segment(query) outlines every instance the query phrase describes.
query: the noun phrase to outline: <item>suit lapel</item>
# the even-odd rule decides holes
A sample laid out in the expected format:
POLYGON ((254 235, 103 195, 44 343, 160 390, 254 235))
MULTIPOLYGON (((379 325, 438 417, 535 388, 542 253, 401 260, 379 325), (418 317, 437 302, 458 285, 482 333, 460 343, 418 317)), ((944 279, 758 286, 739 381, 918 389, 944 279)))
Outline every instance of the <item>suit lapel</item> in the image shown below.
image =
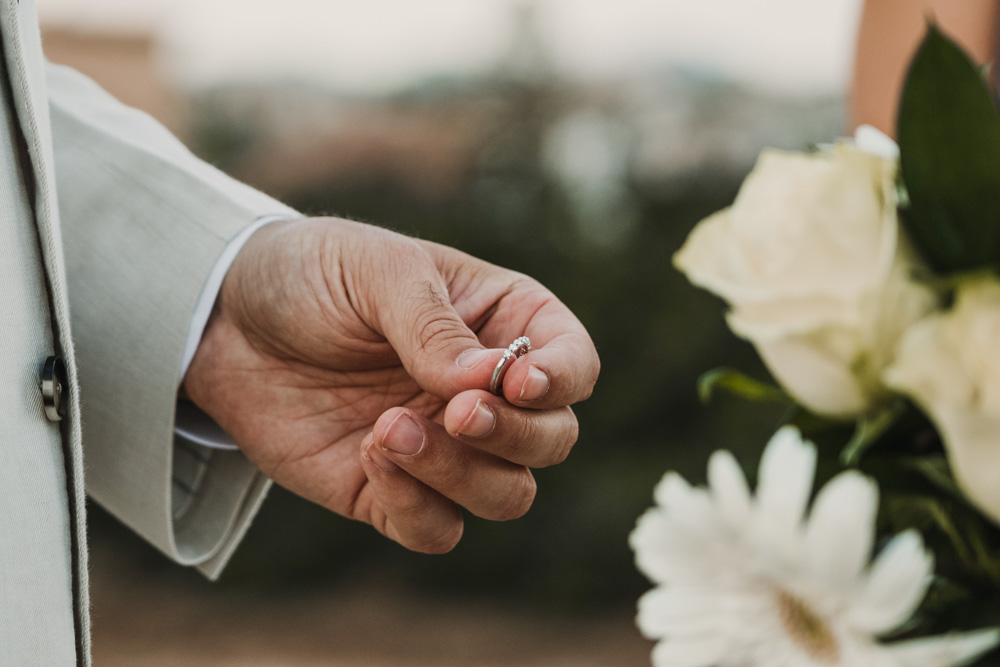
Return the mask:
POLYGON ((39 235, 51 303, 38 306, 51 308, 57 351, 64 359, 69 377, 69 410, 63 433, 71 516, 76 615, 79 664, 90 664, 89 602, 87 583, 87 559, 85 535, 84 488, 79 390, 70 325, 53 162, 52 139, 45 79, 45 67, 34 0, 0 0, 0 37, 9 75, 12 100, 30 162, 34 185, 34 215, 39 235))

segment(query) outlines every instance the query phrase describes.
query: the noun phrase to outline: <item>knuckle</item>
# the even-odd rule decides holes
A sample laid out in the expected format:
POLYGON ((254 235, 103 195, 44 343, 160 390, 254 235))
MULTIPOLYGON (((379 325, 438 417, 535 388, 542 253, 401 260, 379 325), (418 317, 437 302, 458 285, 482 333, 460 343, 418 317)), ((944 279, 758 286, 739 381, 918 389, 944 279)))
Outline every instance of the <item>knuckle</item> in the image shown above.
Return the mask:
POLYGON ((346 247, 338 254, 343 261, 349 261, 361 271, 360 277, 368 284, 386 287, 406 279, 405 272, 413 266, 413 250, 403 237, 391 231, 361 223, 349 222, 346 247))
POLYGON ((420 351, 432 354, 453 347, 456 342, 463 342, 468 338, 466 330, 460 323, 451 318, 441 316, 443 312, 438 308, 424 308, 415 318, 416 340, 420 351))
POLYGON ((565 432, 554 447, 547 451, 545 459, 538 464, 538 467, 556 465, 564 462, 568 457, 579 436, 579 423, 571 409, 566 408, 569 416, 569 422, 565 432))
POLYGON ((533 504, 537 491, 537 484, 534 478, 528 470, 524 469, 522 473, 517 476, 509 491, 496 516, 496 520, 504 521, 516 519, 525 515, 533 504))
POLYGON ((554 462, 556 464, 564 462, 568 457, 579 437, 579 424, 574 414, 567 437, 554 462))
MULTIPOLYGON (((373 505, 368 514, 367 519, 368 523, 372 525, 378 532, 389 537, 390 535, 388 516, 382 508, 373 505)), ((359 517, 364 515, 355 515, 359 517)))
POLYGON ((526 463, 520 459, 531 454, 531 432, 530 425, 526 424, 527 419, 520 414, 524 410, 507 405, 502 398, 495 400, 489 397, 486 401, 495 418, 494 425, 487 435, 473 440, 486 443, 491 452, 509 461, 520 463, 526 463))
POLYGON ((587 400, 592 396, 595 386, 598 380, 601 368, 601 363, 595 349, 593 359, 593 363, 586 375, 584 385, 584 391, 581 400, 587 400))
POLYGON ((507 450, 510 456, 509 460, 529 465, 536 463, 539 454, 535 447, 538 429, 533 419, 527 416, 521 410, 515 410, 513 414, 517 415, 512 419, 507 420, 507 429, 510 436, 507 445, 507 450))
POLYGON ((595 354, 594 359, 594 364, 587 376, 584 386, 583 398, 581 400, 586 400, 594 395, 594 386, 597 385, 597 379, 601 372, 601 361, 595 354))
POLYGON ((392 510, 394 515, 398 515, 409 520, 415 520, 427 513, 431 508, 429 493, 407 493, 401 498, 396 499, 393 505, 392 510))
POLYGON ((560 443, 556 447, 552 448, 545 458, 537 463, 535 467, 547 467, 557 465, 562 463, 567 459, 575 441, 572 440, 560 443))
POLYGON ((506 444, 506 451, 502 456, 512 462, 535 467, 539 466, 539 453, 534 446, 534 444, 529 438, 521 436, 513 438, 506 444))
POLYGON ((429 537, 429 539, 423 539, 408 548, 412 550, 429 554, 442 554, 447 553, 454 549, 460 541, 464 531, 464 527, 461 519, 457 519, 440 532, 429 537))
POLYGON ((430 468, 426 477, 427 481, 437 488, 457 490, 466 488, 469 484, 471 470, 469 458, 461 454, 460 450, 449 456, 442 456, 436 457, 430 468))
POLYGON ((547 465, 557 465, 569 458, 569 454, 573 449, 573 447, 580 436, 580 424, 577 420, 574 414, 573 419, 570 423, 569 430, 564 441, 554 451, 551 459, 547 465))

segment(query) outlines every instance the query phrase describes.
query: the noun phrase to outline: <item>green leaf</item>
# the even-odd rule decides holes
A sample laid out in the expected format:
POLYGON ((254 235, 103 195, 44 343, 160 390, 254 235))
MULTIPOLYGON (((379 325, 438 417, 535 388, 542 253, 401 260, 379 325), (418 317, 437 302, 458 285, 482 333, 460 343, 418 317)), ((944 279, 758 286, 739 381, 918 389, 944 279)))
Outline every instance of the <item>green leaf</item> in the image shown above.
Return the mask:
POLYGON ((853 436, 841 452, 841 461, 844 466, 852 467, 857 465, 865 452, 874 445, 905 412, 907 407, 905 401, 897 401, 871 415, 867 415, 858 420, 853 436))
MULTIPOLYGON (((921 515, 924 522, 939 529, 948 539, 957 556, 967 569, 974 570, 976 566, 976 559, 974 553, 965 539, 963 533, 958 527, 951 513, 940 499, 929 497, 911 497, 905 499, 905 505, 897 505, 896 512, 902 514, 903 507, 917 515, 921 515)), ((903 499, 893 499, 898 501, 903 499)))
POLYGON ((986 535, 982 523, 974 523, 966 532, 966 538, 973 552, 980 571, 991 580, 994 586, 1000 585, 1000 552, 990 545, 990 541, 986 535))
POLYGON ((945 271, 961 271, 996 265, 1000 260, 1000 120, 979 70, 961 49, 932 25, 913 60, 904 86, 898 120, 901 172, 912 205, 900 213, 911 236, 923 255, 934 268, 945 271))
POLYGON ((957 585, 949 580, 939 577, 934 577, 928 590, 927 596, 921 606, 926 609, 945 608, 958 604, 966 603, 970 595, 968 591, 957 585))
POLYGON ((782 389, 752 378, 739 371, 728 368, 719 368, 707 372, 698 379, 698 393, 702 403, 709 403, 716 390, 720 389, 745 399, 758 402, 769 402, 792 403, 793 401, 782 389))
POLYGON ((964 494, 954 479, 945 456, 931 456, 927 457, 916 457, 902 458, 898 461, 902 467, 916 471, 936 487, 955 497, 967 502, 964 494))

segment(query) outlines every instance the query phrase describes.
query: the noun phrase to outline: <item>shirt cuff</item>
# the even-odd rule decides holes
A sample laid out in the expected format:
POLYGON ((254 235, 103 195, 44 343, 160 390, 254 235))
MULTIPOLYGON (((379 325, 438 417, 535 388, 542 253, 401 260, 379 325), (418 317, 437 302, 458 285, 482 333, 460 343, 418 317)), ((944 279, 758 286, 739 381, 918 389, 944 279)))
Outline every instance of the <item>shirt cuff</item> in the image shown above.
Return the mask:
MULTIPOLYGON (((226 274, 240 251, 251 236, 262 227, 272 222, 291 219, 288 215, 276 214, 260 217, 234 237, 226 246, 216 261, 204 284, 191 319, 182 358, 180 379, 182 383, 203 335, 226 274)), ((175 420, 175 435, 184 441, 206 447, 227 450, 238 449, 228 434, 210 417, 190 402, 179 399, 175 420)))

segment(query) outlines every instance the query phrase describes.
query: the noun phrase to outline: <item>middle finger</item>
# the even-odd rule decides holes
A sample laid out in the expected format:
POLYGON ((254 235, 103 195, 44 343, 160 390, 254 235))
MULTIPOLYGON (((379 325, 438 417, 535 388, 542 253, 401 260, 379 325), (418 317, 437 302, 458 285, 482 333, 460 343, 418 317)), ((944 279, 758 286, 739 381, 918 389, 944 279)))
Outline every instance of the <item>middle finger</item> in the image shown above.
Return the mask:
POLYGON ((502 397, 480 390, 470 390, 456 395, 447 405, 444 416, 444 426, 452 436, 467 444, 510 461, 531 467, 543 467, 561 463, 568 455, 578 436, 578 423, 574 413, 569 407, 544 410, 533 410, 513 406, 502 397))

